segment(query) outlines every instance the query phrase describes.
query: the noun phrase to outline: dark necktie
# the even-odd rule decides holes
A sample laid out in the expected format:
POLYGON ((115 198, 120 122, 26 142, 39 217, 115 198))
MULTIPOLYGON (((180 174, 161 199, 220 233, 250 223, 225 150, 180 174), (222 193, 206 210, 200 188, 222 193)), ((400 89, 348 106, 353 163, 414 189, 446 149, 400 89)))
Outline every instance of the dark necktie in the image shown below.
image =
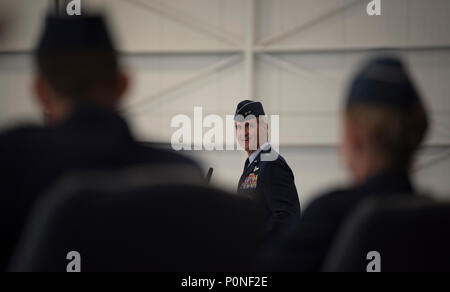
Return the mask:
POLYGON ((249 158, 247 158, 245 162, 244 171, 245 172, 248 167, 250 163, 249 158))

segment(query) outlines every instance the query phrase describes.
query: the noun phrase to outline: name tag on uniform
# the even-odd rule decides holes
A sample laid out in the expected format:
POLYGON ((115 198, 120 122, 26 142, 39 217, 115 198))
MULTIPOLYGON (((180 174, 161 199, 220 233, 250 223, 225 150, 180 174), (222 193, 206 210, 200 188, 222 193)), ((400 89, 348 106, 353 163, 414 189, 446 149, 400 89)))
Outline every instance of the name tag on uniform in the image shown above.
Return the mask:
POLYGON ((247 190, 250 189, 255 189, 257 188, 258 176, 253 173, 249 175, 242 184, 241 187, 241 189, 247 190))

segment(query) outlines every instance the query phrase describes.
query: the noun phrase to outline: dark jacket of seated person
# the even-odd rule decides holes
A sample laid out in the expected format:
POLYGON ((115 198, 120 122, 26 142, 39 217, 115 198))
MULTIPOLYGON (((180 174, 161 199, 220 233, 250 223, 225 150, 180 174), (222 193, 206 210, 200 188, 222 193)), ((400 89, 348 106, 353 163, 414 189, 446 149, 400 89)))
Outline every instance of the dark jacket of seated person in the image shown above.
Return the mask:
POLYGON ((411 195, 415 193, 410 177, 410 173, 416 152, 425 137, 428 127, 428 119, 425 108, 403 63, 395 57, 383 57, 370 60, 356 76, 350 90, 343 119, 342 152, 346 165, 350 172, 354 187, 329 193, 316 200, 307 208, 299 222, 295 222, 284 236, 269 248, 263 258, 266 270, 275 271, 321 271, 329 251, 343 223, 365 199, 374 196, 382 198, 394 195, 411 195))
POLYGON ((413 186, 407 174, 400 171, 383 171, 356 188, 345 190, 337 190, 324 195, 315 201, 307 208, 302 217, 301 222, 293 225, 289 231, 281 241, 277 247, 276 255, 271 255, 272 258, 266 264, 266 269, 273 271, 306 272, 316 272, 321 271, 324 262, 342 224, 361 202, 370 197, 383 197, 387 198, 391 196, 402 195, 413 195, 415 191, 413 186))
POLYGON ((109 170, 140 165, 171 165, 175 168, 188 165, 201 175, 199 167, 192 161, 179 155, 142 146, 133 139, 126 123, 118 114, 121 102, 127 90, 128 79, 121 65, 114 41, 102 16, 85 14, 79 17, 48 16, 35 52, 34 60, 35 70, 33 93, 46 118, 47 127, 26 127, 10 131, 0 135, 0 230, 1 234, 0 261, 0 269, 6 265, 30 210, 40 194, 56 180, 68 172, 90 170, 109 170))
POLYGON ((129 166, 150 165, 168 165, 176 168, 180 166, 190 167, 201 176, 201 170, 193 161, 177 154, 141 145, 133 139, 126 123, 117 113, 99 107, 89 106, 81 106, 59 127, 25 127, 10 131, 0 135, 0 184, 1 192, 0 199, 1 229, 2 235, 0 257, 3 267, 7 261, 25 222, 31 208, 42 192, 65 173, 73 171, 118 169, 129 166))

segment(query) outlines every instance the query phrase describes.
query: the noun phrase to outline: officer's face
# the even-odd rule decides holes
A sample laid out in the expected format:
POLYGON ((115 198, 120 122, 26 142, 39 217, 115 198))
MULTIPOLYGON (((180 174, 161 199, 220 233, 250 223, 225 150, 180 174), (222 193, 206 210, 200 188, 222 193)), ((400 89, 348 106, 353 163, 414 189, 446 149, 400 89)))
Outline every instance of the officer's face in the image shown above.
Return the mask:
POLYGON ((260 124, 256 118, 245 122, 236 122, 236 133, 238 141, 242 148, 243 148, 248 152, 257 151, 260 145, 259 138, 259 133, 258 129, 260 124))

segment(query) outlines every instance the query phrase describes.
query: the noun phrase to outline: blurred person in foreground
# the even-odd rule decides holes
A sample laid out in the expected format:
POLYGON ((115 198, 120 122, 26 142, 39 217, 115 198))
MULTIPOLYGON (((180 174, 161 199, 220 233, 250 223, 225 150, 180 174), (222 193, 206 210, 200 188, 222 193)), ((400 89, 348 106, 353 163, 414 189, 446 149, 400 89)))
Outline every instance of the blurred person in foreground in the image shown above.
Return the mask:
POLYGON ((50 184, 69 171, 108 170, 137 165, 167 165, 175 167, 181 166, 190 168, 201 177, 201 170, 194 162, 176 154, 142 146, 132 136, 126 122, 118 113, 119 104, 127 90, 128 78, 121 69, 115 47, 102 17, 93 15, 80 17, 69 17, 47 16, 45 28, 34 56, 36 68, 34 84, 34 93, 46 119, 47 127, 29 126, 10 130, 0 135, 0 217, 1 237, 0 268, 4 269, 11 255, 31 208, 38 198, 50 184))
POLYGON ((328 252, 342 223, 363 200, 374 196, 387 198, 394 195, 412 195, 416 192, 409 175, 416 152, 424 139, 429 125, 426 110, 419 94, 402 61, 395 57, 380 57, 371 60, 359 71, 351 86, 343 115, 342 153, 353 180, 353 186, 347 189, 332 192, 320 197, 307 208, 301 220, 293 225, 289 232, 284 235, 276 246, 268 249, 264 256, 265 269, 272 271, 311 272, 321 271, 328 252))

